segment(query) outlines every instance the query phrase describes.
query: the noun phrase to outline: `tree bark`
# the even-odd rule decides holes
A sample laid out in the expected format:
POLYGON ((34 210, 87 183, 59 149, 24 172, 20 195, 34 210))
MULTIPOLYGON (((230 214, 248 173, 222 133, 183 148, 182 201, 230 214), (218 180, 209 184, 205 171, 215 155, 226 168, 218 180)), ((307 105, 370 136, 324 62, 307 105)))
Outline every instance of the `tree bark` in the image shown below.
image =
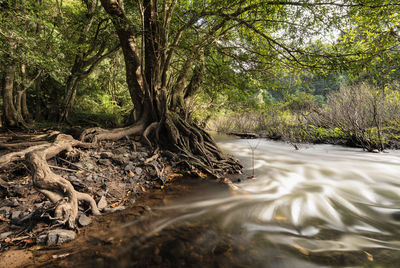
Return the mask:
POLYGON ((16 65, 13 63, 9 63, 5 68, 3 80, 3 87, 2 91, 3 101, 3 125, 9 127, 14 127, 18 126, 18 120, 17 111, 14 105, 14 98, 13 94, 14 86, 14 82, 16 69, 16 65))

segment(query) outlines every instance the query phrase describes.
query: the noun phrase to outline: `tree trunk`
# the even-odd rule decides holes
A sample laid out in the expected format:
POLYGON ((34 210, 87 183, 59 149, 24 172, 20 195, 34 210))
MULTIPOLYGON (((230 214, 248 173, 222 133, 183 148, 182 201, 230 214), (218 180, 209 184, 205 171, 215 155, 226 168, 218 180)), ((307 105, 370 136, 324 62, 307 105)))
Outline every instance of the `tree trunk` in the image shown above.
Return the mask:
POLYGON ((34 117, 35 121, 40 121, 41 117, 41 80, 40 78, 36 81, 35 86, 35 90, 36 94, 35 99, 35 115, 34 117))
POLYGON ((22 85, 17 93, 17 101, 18 99, 17 105, 17 109, 18 113, 22 115, 22 117, 26 122, 30 122, 32 118, 28 110, 26 99, 26 94, 27 90, 30 86, 37 78, 40 74, 39 72, 38 76, 30 83, 28 83, 28 80, 26 72, 26 65, 22 63, 21 67, 22 81, 22 85))
POLYGON ((14 86, 14 82, 16 69, 16 65, 13 63, 9 63, 5 68, 3 80, 3 87, 2 91, 3 101, 3 125, 9 127, 16 127, 18 124, 17 111, 14 105, 14 98, 13 94, 14 86))
POLYGON ((71 110, 73 106, 76 94, 76 92, 79 80, 80 80, 78 76, 77 75, 72 73, 68 78, 66 83, 64 97, 60 108, 59 117, 59 121, 64 121, 68 119, 69 113, 71 110))
POLYGON ((32 119, 32 116, 29 111, 27 104, 27 97, 26 90, 25 90, 22 95, 21 106, 22 111, 22 115, 25 121, 29 123, 31 123, 32 119))
MULTIPOLYGON (((174 42, 174 46, 169 48, 166 28, 162 28, 158 21, 157 0, 144 0, 141 7, 143 19, 143 44, 140 51, 134 33, 124 12, 123 1, 101 0, 102 5, 111 18, 118 36, 123 51, 126 69, 126 79, 134 106, 137 122, 129 128, 111 131, 104 131, 97 129, 83 133, 80 140, 101 139, 113 139, 120 138, 129 133, 129 129, 136 134, 141 134, 145 142, 151 147, 157 147, 180 159, 191 167, 196 167, 216 176, 221 176, 228 171, 239 171, 242 167, 236 160, 221 153, 218 147, 209 134, 197 126, 188 118, 184 99, 192 96, 201 83, 203 57, 201 48, 189 55, 175 84, 168 88, 166 82, 167 74, 177 41, 174 42), (192 67, 200 56, 200 63, 192 72, 192 67), (165 51, 168 51, 168 55, 164 55, 165 51), (192 73, 190 83, 189 78, 192 73)), ((175 39, 179 40, 180 32, 175 39)))

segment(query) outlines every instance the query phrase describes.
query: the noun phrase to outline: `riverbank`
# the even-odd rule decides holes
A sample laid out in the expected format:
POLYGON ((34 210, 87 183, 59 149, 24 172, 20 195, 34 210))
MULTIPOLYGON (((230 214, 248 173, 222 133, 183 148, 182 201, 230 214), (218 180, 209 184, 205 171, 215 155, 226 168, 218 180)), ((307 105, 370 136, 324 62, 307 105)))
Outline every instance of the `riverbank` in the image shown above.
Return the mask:
MULTIPOLYGON (((195 179, 201 181, 207 181, 205 174, 196 169, 181 164, 178 159, 170 159, 143 145, 136 139, 126 139, 115 142, 102 142, 95 148, 75 150, 73 157, 61 154, 48 161, 51 170, 70 182, 76 191, 88 194, 93 198, 103 216, 93 216, 87 204, 79 203, 77 222, 79 228, 75 231, 66 229, 63 225, 53 219, 54 205, 40 193, 34 189, 31 176, 23 161, 14 162, 1 168, 0 191, 0 267, 17 267, 18 261, 25 260, 31 262, 33 252, 38 250, 42 251, 53 247, 57 248, 62 244, 81 237, 87 227, 90 233, 109 228, 105 224, 116 226, 126 218, 131 220, 139 215, 148 213, 153 207, 162 205, 161 196, 170 194, 170 186, 176 181, 185 181, 195 179)), ((1 135, 2 148, 1 155, 3 156, 15 150, 10 144, 17 144, 20 139, 31 140, 40 135, 53 136, 59 135, 58 131, 43 132, 32 135, 11 133, 1 135)), ((176 186, 177 191, 190 192, 189 187, 184 188, 176 186)), ((33 144, 28 142, 27 146, 33 144)), ((227 179, 225 183, 231 182, 227 179)))
MULTIPOLYGON (((46 253, 49 260, 43 266, 116 267, 307 267, 335 266, 340 267, 375 265, 385 267, 395 267, 399 260, 398 228, 397 203, 399 191, 396 175, 399 171, 399 151, 394 151, 384 154, 368 154, 359 149, 328 145, 301 145, 301 150, 295 150, 290 144, 265 140, 245 140, 225 136, 215 137, 220 147, 238 157, 245 166, 250 170, 253 157, 256 179, 235 185, 237 190, 231 191, 225 186, 204 180, 187 181, 190 192, 184 197, 185 189, 178 190, 177 196, 165 200, 163 207, 153 207, 150 212, 117 225, 97 234, 96 229, 82 245, 72 243, 46 253), (253 154, 248 145, 258 145, 253 154), (104 241, 104 237, 108 237, 110 241, 104 241)), ((172 188, 186 180, 177 179, 172 188)))
POLYGON ((262 130, 253 132, 243 131, 216 131, 217 133, 235 136, 242 138, 249 139, 261 138, 291 143, 295 148, 297 143, 320 144, 325 144, 338 145, 355 148, 362 148, 368 151, 379 151, 381 147, 384 151, 386 149, 399 150, 400 148, 400 136, 395 136, 396 133, 386 134, 392 137, 381 141, 374 139, 369 140, 353 135, 347 135, 341 131, 334 129, 335 130, 322 128, 308 127, 307 131, 302 128, 297 128, 293 127, 284 134, 273 129, 267 130, 262 130))

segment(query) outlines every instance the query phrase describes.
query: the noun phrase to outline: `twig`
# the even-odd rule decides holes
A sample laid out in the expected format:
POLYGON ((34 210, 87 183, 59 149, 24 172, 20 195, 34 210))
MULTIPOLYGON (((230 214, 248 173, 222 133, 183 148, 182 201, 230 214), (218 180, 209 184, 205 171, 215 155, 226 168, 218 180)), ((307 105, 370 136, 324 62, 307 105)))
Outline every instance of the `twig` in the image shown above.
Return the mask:
POLYGON ((77 172, 77 170, 74 170, 66 168, 55 166, 49 165, 50 168, 62 170, 72 172, 77 172))
MULTIPOLYGON (((81 167, 80 166, 73 163, 69 161, 62 158, 57 158, 71 165, 76 167, 77 168, 90 173, 94 173, 93 172, 85 168, 81 167)), ((109 178, 98 174, 97 175, 97 176, 107 179, 109 178)))
POLYGON ((8 188, 9 184, 9 183, 0 178, 0 186, 4 188, 8 188))

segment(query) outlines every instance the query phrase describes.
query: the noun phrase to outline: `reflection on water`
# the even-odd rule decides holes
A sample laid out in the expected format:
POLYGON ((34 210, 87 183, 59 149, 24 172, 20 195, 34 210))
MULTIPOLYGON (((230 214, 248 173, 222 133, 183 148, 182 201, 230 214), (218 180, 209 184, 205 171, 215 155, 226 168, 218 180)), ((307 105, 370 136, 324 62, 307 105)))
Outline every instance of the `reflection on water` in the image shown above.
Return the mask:
POLYGON ((252 166, 252 147, 258 146, 254 152, 254 168, 256 179, 236 184, 235 190, 216 190, 212 187, 200 189, 197 194, 158 210, 153 217, 128 223, 113 234, 122 241, 118 251, 117 260, 112 259, 113 265, 144 267, 297 267, 352 266, 396 267, 400 261, 400 176, 400 152, 378 153, 366 153, 361 150, 329 145, 302 145, 298 151, 286 143, 268 141, 242 140, 229 137, 219 137, 218 141, 222 149, 238 157, 251 173, 252 166))

